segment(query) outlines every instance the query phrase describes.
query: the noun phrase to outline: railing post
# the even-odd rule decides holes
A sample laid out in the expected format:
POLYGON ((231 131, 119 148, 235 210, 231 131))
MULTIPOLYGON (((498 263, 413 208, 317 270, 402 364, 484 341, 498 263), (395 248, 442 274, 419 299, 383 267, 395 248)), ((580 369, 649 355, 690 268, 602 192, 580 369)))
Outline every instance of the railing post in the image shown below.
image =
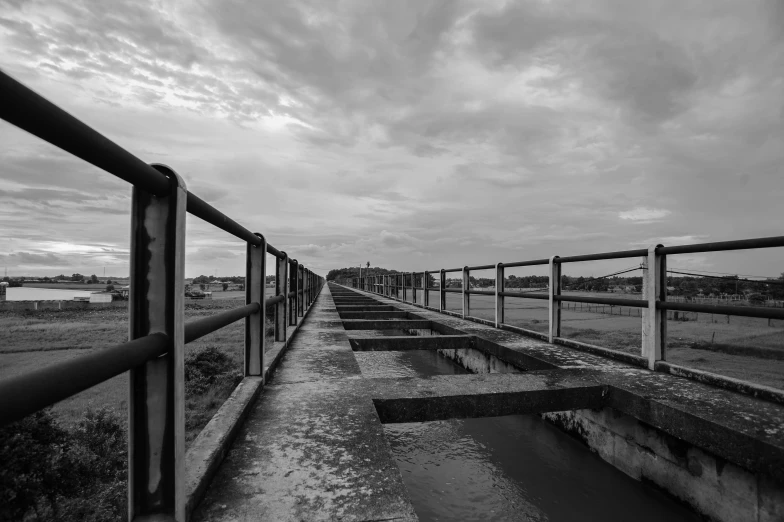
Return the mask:
POLYGON ((657 302, 666 300, 666 256, 655 253, 657 249, 663 245, 655 245, 648 248, 648 267, 644 274, 646 279, 648 308, 643 315, 644 326, 643 331, 643 355, 647 360, 649 369, 654 370, 656 361, 665 360, 667 323, 666 312, 656 307, 657 302))
POLYGON ((423 274, 423 280, 422 278, 423 284, 423 304, 425 308, 429 307, 429 293, 428 289, 429 271, 425 271, 423 274))
POLYGON ((255 233, 261 240, 261 244, 257 246, 249 243, 247 247, 247 258, 245 289, 246 297, 246 304, 259 303, 260 307, 258 312, 245 318, 245 355, 244 372, 245 376, 263 376, 266 330, 265 326, 266 308, 265 278, 266 270, 266 241, 262 234, 255 233))
POLYGON ((470 315, 470 294, 468 293, 469 287, 469 271, 467 266, 464 266, 462 273, 462 297, 463 305, 462 316, 464 319, 470 315))
POLYGON ((561 325, 561 302, 554 299, 555 296, 561 296, 561 264, 556 261, 560 256, 551 256, 549 263, 549 320, 549 341, 552 345, 556 337, 560 337, 561 325))
POLYGON ((505 279, 503 263, 496 263, 495 304, 495 327, 499 329, 504 320, 504 296, 502 295, 504 291, 504 279, 505 279))
POLYGON ((405 272, 401 274, 401 289, 402 287, 401 294, 401 298, 404 303, 406 301, 407 293, 407 288, 405 282, 405 277, 406 273, 405 272))
POLYGON ((440 277, 439 300, 439 311, 446 311, 446 294, 445 290, 446 284, 446 274, 443 268, 440 271, 440 277))
POLYGON ((298 261, 295 259, 291 261, 291 271, 289 275, 289 293, 294 292, 294 297, 288 301, 289 303, 288 315, 289 323, 288 321, 289 326, 297 326, 298 310, 298 303, 300 298, 298 281, 299 265, 298 261))
POLYGON ((275 306, 275 342, 285 342, 286 338, 288 299, 288 255, 284 252, 280 252, 284 256, 280 258, 276 258, 276 296, 284 295, 283 302, 278 302, 275 306))
POLYGON ((416 272, 412 272, 410 278, 411 276, 411 286, 412 300, 412 304, 416 304, 417 303, 416 292, 416 286, 415 282, 416 278, 416 272))
POLYGON ((129 313, 129 339, 133 340, 155 333, 163 333, 169 338, 170 346, 166 354, 131 370, 129 375, 128 440, 128 521, 153 519, 185 521, 185 477, 184 454, 185 450, 184 343, 184 271, 186 206, 187 190, 184 182, 174 171, 164 165, 151 165, 169 178, 170 190, 166 195, 154 196, 134 186, 132 196, 129 313))
POLYGON ((307 298, 307 294, 306 285, 307 284, 306 271, 305 267, 299 264, 297 276, 298 280, 298 288, 299 293, 297 314, 299 318, 304 316, 305 303, 307 298))

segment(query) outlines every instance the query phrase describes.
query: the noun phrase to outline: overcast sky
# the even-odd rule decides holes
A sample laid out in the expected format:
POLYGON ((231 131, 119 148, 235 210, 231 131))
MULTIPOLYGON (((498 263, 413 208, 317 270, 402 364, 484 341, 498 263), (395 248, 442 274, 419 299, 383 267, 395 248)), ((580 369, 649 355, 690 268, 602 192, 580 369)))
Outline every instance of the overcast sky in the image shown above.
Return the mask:
MULTIPOLYGON (((165 163, 179 172, 193 192, 317 271, 364 263, 402 270, 419 270, 636 248, 654 243, 675 244, 782 235, 784 189, 784 1, 434 1, 167 1, 0 0, 0 68, 146 161, 165 163)), ((130 189, 128 185, 0 121, 0 265, 13 274, 101 273, 127 275, 130 189)), ((244 274, 244 245, 189 215, 187 274, 244 274)), ((784 270, 784 251, 777 249, 738 254, 679 256, 671 266, 776 276, 784 270)), ((569 274, 596 275, 604 268, 587 265, 568 269, 569 274)), ((629 259, 605 267, 628 266, 629 259)))

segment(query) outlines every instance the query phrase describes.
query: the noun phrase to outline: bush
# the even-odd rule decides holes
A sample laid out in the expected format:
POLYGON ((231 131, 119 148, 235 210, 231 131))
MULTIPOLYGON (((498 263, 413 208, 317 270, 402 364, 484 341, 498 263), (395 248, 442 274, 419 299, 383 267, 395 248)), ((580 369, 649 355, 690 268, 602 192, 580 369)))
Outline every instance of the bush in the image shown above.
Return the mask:
POLYGON ((58 425, 49 410, 43 410, 0 429, 0 461, 4 463, 0 469, 0 520, 38 520, 42 521, 77 520, 88 522, 123 519, 126 515, 126 435, 122 424, 117 416, 106 410, 89 411, 84 419, 75 429, 66 429, 58 425))

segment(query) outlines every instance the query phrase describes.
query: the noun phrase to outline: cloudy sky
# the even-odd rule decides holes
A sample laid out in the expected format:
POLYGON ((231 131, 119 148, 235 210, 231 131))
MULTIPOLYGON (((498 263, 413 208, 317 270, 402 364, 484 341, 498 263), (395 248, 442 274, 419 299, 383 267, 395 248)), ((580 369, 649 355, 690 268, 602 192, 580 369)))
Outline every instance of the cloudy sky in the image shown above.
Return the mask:
MULTIPOLYGON (((405 271, 635 248, 655 243, 674 244, 781 235, 784 194, 784 1, 423 1, 296 1, 0 0, 0 68, 145 160, 168 164, 183 176, 189 189, 318 272, 364 262, 405 271)), ((13 274, 101 273, 127 275, 130 188, 120 181, 0 121, 0 265, 13 274)), ((189 215, 187 275, 244 273, 243 244, 189 215)), ((681 257, 670 264, 706 270, 771 275, 784 271, 784 252, 775 251, 681 257)), ((568 273, 591 275, 597 267, 570 267, 568 273)))

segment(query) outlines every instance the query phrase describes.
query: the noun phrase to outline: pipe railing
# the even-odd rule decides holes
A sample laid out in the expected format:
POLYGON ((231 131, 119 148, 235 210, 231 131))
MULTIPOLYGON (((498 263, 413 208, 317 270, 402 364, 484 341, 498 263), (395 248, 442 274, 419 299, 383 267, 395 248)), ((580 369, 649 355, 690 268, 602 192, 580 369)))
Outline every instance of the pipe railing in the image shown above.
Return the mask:
POLYGON ((314 302, 325 280, 268 243, 263 235, 250 231, 186 189, 184 181, 172 168, 157 164, 149 165, 0 70, 0 118, 125 181, 132 185, 129 314, 130 329, 129 342, 0 381, 0 425, 5 425, 130 370, 128 442, 129 453, 128 520, 151 519, 186 520, 186 475, 184 467, 185 438, 184 345, 244 318, 245 322, 244 376, 261 378, 264 385, 266 340, 265 314, 272 307, 275 318, 275 341, 287 343, 287 327, 295 326, 314 302), (184 258, 186 211, 246 242, 246 305, 186 324, 184 317, 184 258), (265 297, 266 254, 276 257, 276 296, 265 297))
POLYGON ((648 248, 562 257, 482 265, 418 272, 424 275, 421 287, 406 283, 410 273, 394 273, 386 275, 382 286, 369 285, 366 278, 352 280, 352 286, 446 313, 446 294, 451 293, 461 294, 463 311, 458 315, 466 319, 487 321, 471 316, 470 295, 492 296, 495 300, 495 317, 492 323, 496 328, 508 328, 541 335, 505 323, 505 302, 507 298, 548 300, 548 342, 575 345, 579 343, 561 338, 561 302, 576 302, 634 307, 643 309, 641 354, 648 369, 655 370, 657 363, 666 362, 667 328, 666 311, 698 312, 784 320, 784 309, 749 306, 735 306, 672 302, 667 302, 667 258, 672 255, 765 248, 784 247, 784 236, 770 237, 666 247, 662 245, 654 245, 648 248), (646 293, 641 300, 584 296, 566 296, 561 294, 561 268, 562 264, 642 257, 646 293), (548 293, 508 292, 504 286, 506 268, 538 265, 548 265, 548 293), (495 290, 491 292, 470 289, 470 271, 495 269, 495 290), (445 273, 461 272, 461 288, 448 288, 445 273), (416 295, 416 290, 423 290, 425 304, 416 304, 416 298, 406 299, 407 290, 416 295), (429 305, 429 294, 432 290, 439 292, 439 306, 434 308, 429 305), (438 272, 440 276, 438 287, 430 287, 430 275, 438 272))

